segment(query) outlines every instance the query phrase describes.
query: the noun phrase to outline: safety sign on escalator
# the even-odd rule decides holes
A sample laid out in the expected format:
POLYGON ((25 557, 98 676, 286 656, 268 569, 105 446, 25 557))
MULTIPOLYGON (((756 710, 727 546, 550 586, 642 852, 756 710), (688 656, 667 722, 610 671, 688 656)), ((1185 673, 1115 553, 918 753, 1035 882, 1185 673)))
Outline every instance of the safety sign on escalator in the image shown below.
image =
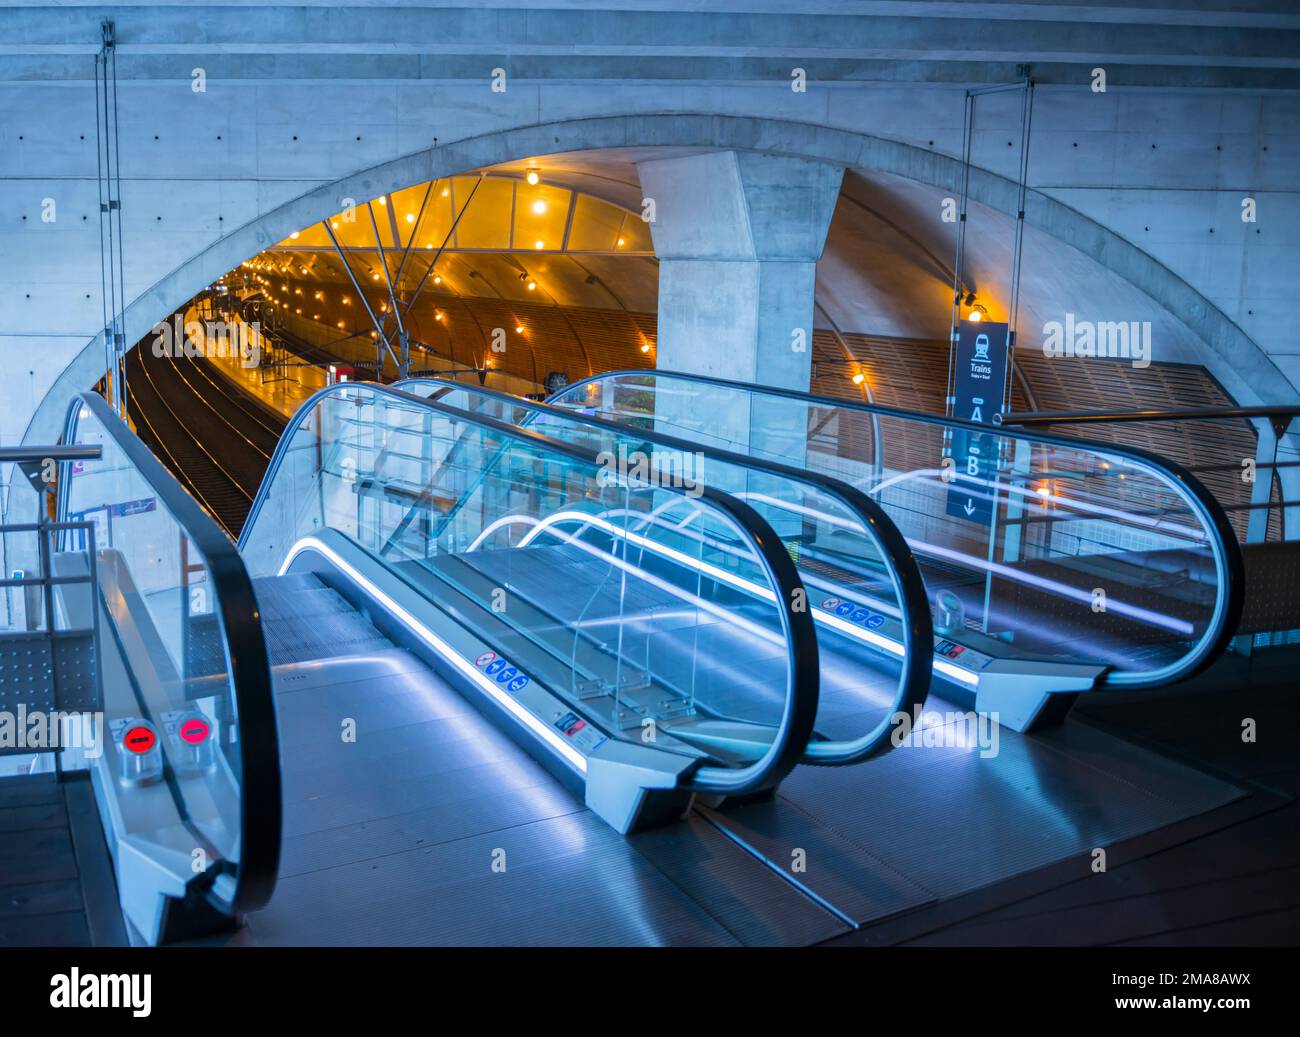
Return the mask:
POLYGON ((884 624, 886 617, 862 605, 836 597, 832 596, 824 599, 821 603, 822 609, 850 622, 868 629, 875 629, 884 624))
POLYGON ((527 687, 531 678, 493 651, 486 651, 476 658, 474 665, 512 693, 517 694, 527 687))
POLYGON ((568 712, 555 722, 554 726, 564 734, 569 740, 589 754, 608 739, 574 712, 568 712))

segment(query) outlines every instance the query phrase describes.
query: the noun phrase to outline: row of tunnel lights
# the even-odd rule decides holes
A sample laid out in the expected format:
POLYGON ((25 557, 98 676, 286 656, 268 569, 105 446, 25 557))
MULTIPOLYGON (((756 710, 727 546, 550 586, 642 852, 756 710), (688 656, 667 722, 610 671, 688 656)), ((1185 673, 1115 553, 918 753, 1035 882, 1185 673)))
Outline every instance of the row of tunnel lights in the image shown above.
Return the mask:
MULTIPOLYGON (((275 290, 270 280, 260 274, 253 274, 256 280, 269 289, 275 290)), ((242 267, 258 270, 266 268, 265 264, 254 261, 242 263, 242 267)), ((440 308, 434 307, 435 320, 441 322, 446 320, 446 312, 440 308)), ((644 354, 648 354, 651 350, 650 342, 643 340, 639 350, 644 354)), ((341 294, 340 300, 343 305, 351 306, 352 302, 350 295, 341 294)), ((523 323, 517 323, 515 327, 516 333, 522 335, 528 330, 523 323)), ((316 290, 313 297, 317 301, 325 301, 325 292, 316 290)), ((388 305, 386 301, 379 301, 380 313, 388 313, 388 305)), ((286 281, 280 288, 282 294, 289 295, 289 285, 286 281)), ((528 290, 535 290, 536 284, 534 280, 528 279, 528 290)), ((302 295, 304 291, 299 287, 293 289, 293 294, 302 295)), ((337 328, 345 329, 345 321, 337 321, 337 328)), ((442 280, 441 276, 435 275, 434 284, 440 284, 442 280)), ((295 314, 303 315, 302 307, 295 307, 295 314)), ((321 315, 315 312, 311 318, 318 321, 321 315)), ((287 273, 289 268, 285 266, 279 268, 280 272, 287 273)), ((369 335, 373 339, 378 337, 377 332, 373 331, 369 335)), ((301 270, 304 275, 308 274, 308 269, 304 266, 301 270)), ((379 275, 374 273, 373 279, 379 281, 379 275)))
MULTIPOLYGON (((530 207, 532 212, 537 215, 544 215, 548 208, 546 201, 538 197, 532 202, 530 207)), ((526 178, 529 185, 535 185, 539 183, 540 173, 535 169, 529 169, 526 178)), ((534 243, 535 250, 545 250, 546 246, 544 239, 537 239, 534 243)), ((415 213, 407 213, 404 218, 407 223, 414 223, 416 218, 415 213)), ((624 247, 626 243, 624 236, 618 236, 615 247, 624 247)), ((376 200, 381 205, 387 205, 387 196, 381 195, 376 200)), ((339 224, 337 220, 331 220, 331 229, 339 230, 339 224)), ((297 240, 300 236, 300 232, 295 231, 290 234, 291 240, 297 240)), ((444 198, 449 196, 449 188, 444 187, 441 193, 444 198)), ((425 250, 431 250, 435 248, 434 243, 426 243, 425 250)))
MULTIPOLYGON (((981 304, 974 303, 973 293, 966 298, 966 304, 971 306, 967 316, 968 321, 978 322, 987 316, 987 309, 981 304)), ((526 184, 537 187, 541 180, 540 168, 528 167, 525 174, 526 184)), ((546 214, 547 205, 544 199, 538 198, 531 203, 532 212, 538 215, 546 214)), ((860 370, 850 375, 853 385, 862 386, 866 383, 866 374, 860 370)), ((519 278, 526 281, 527 290, 535 291, 537 287, 536 281, 523 272, 519 278)), ((539 239, 533 244, 536 250, 545 250, 545 240, 539 239)), ((444 321, 444 312, 435 307, 435 320, 444 321)), ((641 353, 649 353, 651 348, 648 342, 643 342, 640 348, 641 353)), ((415 223, 415 213, 406 213, 405 220, 409 223, 415 223)), ((387 195, 380 195, 376 199, 380 205, 387 205, 387 195)), ((381 280, 379 272, 372 272, 371 277, 375 283, 381 280)), ((525 330, 523 324, 516 324, 516 333, 523 334, 525 330)), ((301 232, 295 231, 290 234, 291 240, 298 240, 301 232)), ((437 285, 442 283, 441 275, 435 275, 432 282, 437 285)), ((442 197, 449 197, 449 188, 444 186, 441 192, 442 197)), ((617 240, 617 247, 624 246, 625 240, 621 235, 617 240)), ((338 220, 331 220, 332 229, 339 229, 338 220)), ((346 295, 341 298, 345 305, 350 305, 350 299, 346 295)), ((431 243, 426 243, 425 250, 433 250, 435 246, 431 243)), ((381 312, 387 312, 387 303, 381 303, 381 312)), ((323 300, 323 293, 317 291, 316 300, 323 300)), ((337 327, 344 328, 344 322, 339 321, 337 327)), ((305 276, 308 271, 304 266, 302 272, 305 276)), ((377 333, 371 332, 371 338, 377 337, 377 333)), ((265 279, 261 279, 263 284, 268 284, 265 279)), ((282 272, 289 271, 287 265, 282 272)), ((319 319, 318 313, 312 319, 319 319)), ((301 294, 301 289, 297 289, 297 294, 301 294)), ((262 268, 254 263, 256 269, 262 268)), ((295 312, 302 313, 300 308, 295 312)), ((284 289, 287 294, 287 284, 284 289)))
MULTIPOLYGON (((1055 483, 1043 479, 1035 490, 1038 497, 1047 498, 1055 494, 1055 483)), ((983 306, 977 306, 970 311, 967 319, 974 322, 980 322, 987 313, 983 306)), ((850 377, 853 384, 860 386, 866 382, 866 375, 859 370, 850 377)), ((435 307, 435 319, 442 322, 446 314, 440 309, 435 307)), ((643 353, 649 353, 651 349, 650 343, 644 340, 639 350, 643 353)), ((340 297, 343 305, 351 305, 351 298, 345 294, 340 297)), ((526 329, 521 322, 515 326, 516 333, 523 334, 526 329)), ((1112 467, 1109 462, 1104 462, 1100 465, 1104 472, 1112 467)), ((325 294, 319 291, 315 293, 316 300, 323 300, 325 294)), ((381 312, 387 312, 387 303, 381 302, 381 312)), ((258 276, 258 280, 270 287, 266 278, 258 276)), ((492 358, 488 357, 485 361, 486 366, 492 367, 492 358)), ((370 338, 377 338, 377 332, 371 330, 370 338)), ((289 286, 285 284, 282 288, 282 292, 287 292, 289 286)), ((302 294, 301 288, 296 288, 294 294, 302 294)), ((1121 480, 1126 478, 1125 473, 1118 473, 1121 480)), ((338 328, 344 328, 344 322, 339 321, 338 328)), ((301 308, 297 308, 295 313, 302 314, 301 308)), ((315 314, 312 319, 318 319, 320 314, 315 314)))

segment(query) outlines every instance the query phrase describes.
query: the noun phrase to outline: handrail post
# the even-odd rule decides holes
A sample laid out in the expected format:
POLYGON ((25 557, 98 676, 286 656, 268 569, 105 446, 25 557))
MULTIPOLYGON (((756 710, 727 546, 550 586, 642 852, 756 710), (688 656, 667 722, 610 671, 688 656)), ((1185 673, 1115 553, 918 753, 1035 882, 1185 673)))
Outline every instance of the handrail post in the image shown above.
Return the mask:
POLYGON ((1267 540, 1273 484, 1277 474, 1276 465, 1279 442, 1284 429, 1278 430, 1278 421, 1256 420, 1251 422, 1258 434, 1254 462, 1254 477, 1251 488, 1250 502, 1251 508, 1248 519, 1245 542, 1249 544, 1263 543, 1267 540))

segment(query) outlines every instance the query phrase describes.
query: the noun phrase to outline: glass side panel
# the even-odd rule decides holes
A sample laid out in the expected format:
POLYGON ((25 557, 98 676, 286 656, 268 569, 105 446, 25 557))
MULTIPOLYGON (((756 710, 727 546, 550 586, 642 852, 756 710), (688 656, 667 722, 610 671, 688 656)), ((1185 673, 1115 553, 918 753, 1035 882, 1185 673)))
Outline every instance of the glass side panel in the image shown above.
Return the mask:
POLYGON ((101 445, 102 458, 63 465, 63 520, 90 523, 93 532, 71 531, 63 543, 65 557, 85 548, 93 536, 99 589, 107 622, 102 640, 105 727, 113 747, 104 758, 112 772, 106 780, 119 790, 123 826, 157 853, 160 868, 190 876, 194 862, 230 875, 240 862, 242 781, 239 716, 216 587, 207 563, 147 478, 137 469, 95 413, 83 405, 76 423, 74 443, 101 445))
POLYGON ((973 429, 923 417, 663 373, 623 373, 580 383, 551 400, 557 405, 834 475, 876 498, 904 534, 917 556, 934 606, 937 635, 951 634, 953 651, 1113 666, 1112 684, 1151 682, 1167 678, 1217 635, 1227 605, 1224 551, 1204 506, 1171 476, 1149 462, 1082 443, 1075 445, 995 427, 973 429))
MULTIPOLYGON (((664 479, 687 488, 707 484, 748 502, 772 527, 795 562, 809 597, 808 606, 817 623, 821 676, 817 731, 821 738, 846 743, 836 748, 848 757, 869 747, 859 741, 879 732, 877 725, 907 703, 923 700, 928 683, 929 667, 918 671, 924 678, 917 689, 903 689, 905 645, 898 582, 870 523, 846 501, 813 482, 667 444, 626 425, 608 428, 584 421, 580 415, 428 379, 410 379, 398 387, 465 409, 517 424, 593 451, 614 471, 645 470, 651 478, 664 479)), ((684 535, 696 535, 690 524, 679 526, 684 535)))
POLYGON ((744 766, 766 752, 793 685, 788 644, 772 583, 752 541, 723 510, 684 492, 621 478, 586 456, 574 456, 544 439, 490 427, 470 415, 356 385, 335 387, 298 416, 246 536, 243 554, 253 575, 275 574, 298 539, 328 528, 347 535, 419 589, 447 615, 615 737, 707 759, 718 766, 744 766))

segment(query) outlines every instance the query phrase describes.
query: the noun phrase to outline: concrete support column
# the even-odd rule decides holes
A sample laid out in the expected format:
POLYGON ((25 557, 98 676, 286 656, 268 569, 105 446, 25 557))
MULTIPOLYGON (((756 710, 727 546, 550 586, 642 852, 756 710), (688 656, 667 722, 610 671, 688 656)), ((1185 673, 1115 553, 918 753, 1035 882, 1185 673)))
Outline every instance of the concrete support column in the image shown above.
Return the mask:
POLYGON ((843 169, 809 160, 727 151, 645 161, 638 165, 644 196, 655 203, 651 231, 660 265, 657 359, 658 367, 805 390, 809 387, 815 272, 838 196, 843 169))
MULTIPOLYGON (((815 274, 838 197, 843 169, 820 162, 730 151, 644 161, 638 165, 644 196, 654 201, 653 238, 660 265, 657 358, 658 368, 807 391, 810 385, 815 274)), ((805 456, 809 420, 802 406, 781 401, 752 401, 741 395, 710 391, 693 396, 661 393, 655 404, 657 424, 664 432, 694 434, 737 450, 800 464, 805 456)), ((705 470, 704 481, 732 492, 748 492, 752 503, 781 495, 781 489, 759 474, 725 476, 705 470)), ((782 537, 799 537, 803 520, 798 512, 768 505, 758 508, 782 537)))

